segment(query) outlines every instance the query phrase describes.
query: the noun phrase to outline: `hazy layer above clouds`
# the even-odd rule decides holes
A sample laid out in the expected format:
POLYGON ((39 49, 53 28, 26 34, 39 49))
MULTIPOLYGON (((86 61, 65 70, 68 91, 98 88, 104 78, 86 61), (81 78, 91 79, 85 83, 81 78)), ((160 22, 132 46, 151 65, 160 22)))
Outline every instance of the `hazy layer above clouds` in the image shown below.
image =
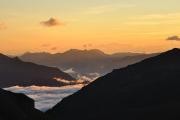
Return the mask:
POLYGON ((16 86, 8 88, 5 88, 5 90, 7 90, 17 93, 23 93, 32 98, 35 100, 35 107, 40 110, 43 111, 45 111, 51 108, 55 105, 65 97, 66 97, 72 94, 77 91, 83 87, 83 85, 73 85, 75 86, 58 87, 42 87, 34 86, 26 87, 22 87, 16 86))

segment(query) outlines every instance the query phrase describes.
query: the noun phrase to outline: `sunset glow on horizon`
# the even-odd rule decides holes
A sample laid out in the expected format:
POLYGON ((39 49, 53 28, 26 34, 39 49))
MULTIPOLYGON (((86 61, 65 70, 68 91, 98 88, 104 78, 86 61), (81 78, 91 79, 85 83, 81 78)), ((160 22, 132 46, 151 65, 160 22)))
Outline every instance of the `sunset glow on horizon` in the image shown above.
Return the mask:
POLYGON ((180 47, 180 13, 179 0, 113 0, 39 0, 0 0, 0 51, 1 53, 14 55, 21 54, 28 51, 33 52, 39 52, 44 51, 52 53, 61 52, 74 48, 77 49, 100 49, 107 53, 122 52, 144 52, 148 53, 165 51, 175 47, 180 47))

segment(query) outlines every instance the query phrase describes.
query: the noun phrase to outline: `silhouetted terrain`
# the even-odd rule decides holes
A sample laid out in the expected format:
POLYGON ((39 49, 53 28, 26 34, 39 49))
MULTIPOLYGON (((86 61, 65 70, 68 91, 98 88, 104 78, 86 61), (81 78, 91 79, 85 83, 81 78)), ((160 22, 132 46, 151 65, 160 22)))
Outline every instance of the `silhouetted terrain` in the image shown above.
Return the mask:
POLYGON ((31 99, 27 97, 23 94, 17 94, 0 89, 0 120, 43 120, 43 113, 38 110, 34 108, 34 101, 31 99))
POLYGON ((92 73, 105 74, 112 71, 114 69, 115 69, 127 66, 127 65, 135 63, 147 58, 157 55, 158 54, 150 54, 130 53, 117 53, 110 55, 111 54, 106 54, 103 52, 99 50, 93 49, 95 50, 80 50, 72 49, 63 53, 52 54, 48 53, 26 53, 20 57, 22 60, 27 61, 33 62, 39 64, 50 66, 55 66, 62 69, 63 70, 71 69, 78 73, 86 75, 88 75, 92 73))
POLYGON ((33 85, 42 86, 61 86, 67 84, 53 79, 55 78, 59 78, 67 80, 75 80, 71 76, 61 71, 57 68, 48 67, 28 62, 24 62, 17 58, 10 58, 4 55, 0 54, 0 86, 1 88, 19 85, 20 86, 29 86, 33 85))
POLYGON ((144 60, 143 61, 129 66, 125 68, 114 70, 113 72, 106 75, 98 79, 92 83, 82 89, 76 93, 64 99, 53 108, 46 113, 56 120, 114 120, 176 120, 180 119, 180 55, 180 49, 173 49, 154 57, 144 60))

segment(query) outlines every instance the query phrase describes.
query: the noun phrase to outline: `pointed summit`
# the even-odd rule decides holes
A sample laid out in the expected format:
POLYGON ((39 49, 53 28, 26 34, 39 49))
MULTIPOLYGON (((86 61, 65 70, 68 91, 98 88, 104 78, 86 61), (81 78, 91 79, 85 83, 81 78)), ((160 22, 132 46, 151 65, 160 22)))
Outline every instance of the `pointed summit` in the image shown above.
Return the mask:
POLYGON ((179 55, 180 53, 180 49, 179 48, 175 48, 166 52, 162 53, 162 55, 179 55))
POLYGON ((71 49, 67 51, 62 54, 76 55, 75 54, 79 55, 83 54, 84 55, 95 55, 99 56, 106 55, 105 53, 100 50, 96 49, 86 50, 87 49, 83 50, 75 49, 71 49))

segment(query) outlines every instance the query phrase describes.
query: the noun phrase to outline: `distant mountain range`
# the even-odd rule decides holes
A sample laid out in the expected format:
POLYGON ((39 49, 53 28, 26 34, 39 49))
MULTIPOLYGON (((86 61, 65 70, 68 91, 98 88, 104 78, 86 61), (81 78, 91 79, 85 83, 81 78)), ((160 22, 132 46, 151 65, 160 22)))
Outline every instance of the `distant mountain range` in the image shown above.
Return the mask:
POLYGON ((110 72, 114 69, 121 68, 127 66, 127 65, 135 63, 147 58, 157 55, 158 54, 151 54, 131 53, 124 53, 106 54, 101 51, 96 49, 88 50, 82 50, 72 49, 63 53, 49 54, 51 53, 26 53, 19 58, 25 61, 33 62, 39 64, 49 66, 54 66, 60 68, 65 71, 69 69, 71 69, 76 72, 84 75, 88 75, 93 73, 97 73, 101 75, 103 75, 110 72))
POLYGON ((17 57, 13 58, 8 57, 2 54, 0 54, 0 88, 9 87, 18 85, 19 86, 29 86, 33 85, 42 86, 62 86, 67 84, 68 83, 64 83, 63 80, 74 81, 72 80, 76 80, 68 74, 61 71, 57 68, 42 66, 44 65, 39 65, 29 62, 24 62, 22 61, 18 58, 17 57), (61 80, 62 78, 62 82, 61 80))
POLYGON ((0 120, 44 120, 44 114, 38 110, 34 108, 34 100, 22 94, 17 94, 0 89, 0 120))
POLYGON ((64 99, 54 107, 46 113, 54 120, 112 120, 176 120, 180 119, 180 55, 180 49, 174 49, 163 53, 157 56, 146 59, 140 62, 126 67, 121 69, 117 69, 110 73, 104 76, 99 78, 93 82, 76 93, 64 99))

